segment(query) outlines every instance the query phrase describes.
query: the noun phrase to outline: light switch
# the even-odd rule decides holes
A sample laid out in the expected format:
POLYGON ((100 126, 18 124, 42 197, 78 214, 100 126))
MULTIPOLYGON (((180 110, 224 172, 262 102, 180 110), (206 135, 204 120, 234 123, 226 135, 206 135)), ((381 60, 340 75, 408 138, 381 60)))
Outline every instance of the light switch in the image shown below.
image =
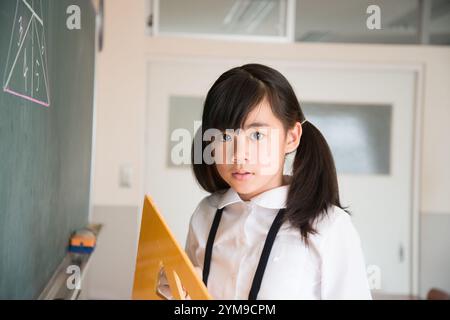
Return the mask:
POLYGON ((132 186, 132 166, 129 164, 122 164, 120 167, 119 182, 119 186, 122 188, 131 188, 132 186))

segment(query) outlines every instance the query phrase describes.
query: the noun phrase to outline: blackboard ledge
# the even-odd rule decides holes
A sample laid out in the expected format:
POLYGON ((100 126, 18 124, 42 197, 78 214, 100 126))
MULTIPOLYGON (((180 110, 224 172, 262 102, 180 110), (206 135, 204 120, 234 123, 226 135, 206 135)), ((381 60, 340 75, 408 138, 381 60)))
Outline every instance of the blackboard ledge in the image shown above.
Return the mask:
MULTIPOLYGON (((40 300, 76 300, 79 298, 82 288, 83 280, 87 271, 91 257, 95 253, 95 249, 91 254, 81 254, 68 252, 61 263, 58 267, 48 283, 37 299, 40 300), (80 274, 80 281, 79 279, 80 287, 75 285, 73 267, 79 268, 80 274), (69 288, 68 284, 73 285, 74 288, 69 288)), ((92 224, 87 227, 94 232, 97 238, 102 226, 101 224, 92 224)))

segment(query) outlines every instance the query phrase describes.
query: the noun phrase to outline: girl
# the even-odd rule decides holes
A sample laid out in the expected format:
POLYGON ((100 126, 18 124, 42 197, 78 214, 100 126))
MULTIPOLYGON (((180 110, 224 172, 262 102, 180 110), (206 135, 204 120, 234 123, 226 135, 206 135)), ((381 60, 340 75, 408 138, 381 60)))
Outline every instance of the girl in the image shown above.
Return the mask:
POLYGON ((191 217, 186 246, 186 251, 214 299, 371 299, 360 240, 348 214, 340 204, 337 179, 333 158, 326 141, 318 129, 306 120, 292 87, 281 73, 269 67, 258 64, 248 64, 230 70, 222 74, 209 90, 205 101, 202 119, 202 126, 196 138, 202 136, 201 151, 193 146, 193 172, 200 186, 211 194, 202 200, 191 217), (282 175, 286 155, 296 151, 291 175, 282 175), (204 160, 204 154, 211 143, 214 162, 204 160), (219 130, 209 142, 203 137, 212 130, 219 130), (203 158, 195 163, 199 153, 203 158))

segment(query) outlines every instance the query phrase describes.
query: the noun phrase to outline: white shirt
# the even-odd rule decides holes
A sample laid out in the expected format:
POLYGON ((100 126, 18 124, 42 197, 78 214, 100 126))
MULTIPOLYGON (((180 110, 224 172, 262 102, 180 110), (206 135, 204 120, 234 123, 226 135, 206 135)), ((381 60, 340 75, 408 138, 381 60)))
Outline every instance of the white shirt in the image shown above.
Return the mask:
MULTIPOLYGON (((315 224, 317 234, 309 235, 309 248, 301 240, 300 231, 290 226, 288 221, 281 226, 273 245, 257 298, 270 300, 281 299, 371 299, 364 259, 359 236, 352 223, 349 214, 337 207, 332 207, 326 216, 315 224)), ((221 221, 215 238, 208 281, 208 290, 214 299, 247 299, 268 231, 279 209, 287 207, 285 206, 289 186, 285 185, 262 193, 248 201, 243 201, 234 189, 230 188, 224 192, 219 191, 202 199, 191 217, 185 250, 201 278, 207 239, 217 208, 224 208, 221 221)))

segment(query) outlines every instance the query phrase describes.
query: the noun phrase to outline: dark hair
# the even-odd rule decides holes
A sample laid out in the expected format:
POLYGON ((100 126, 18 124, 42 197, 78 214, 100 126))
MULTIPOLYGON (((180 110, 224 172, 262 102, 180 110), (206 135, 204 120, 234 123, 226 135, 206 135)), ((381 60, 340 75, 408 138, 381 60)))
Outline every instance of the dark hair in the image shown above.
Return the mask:
MULTIPOLYGON (((280 72, 267 66, 259 64, 248 64, 228 70, 217 79, 208 92, 204 105, 201 128, 197 131, 192 150, 192 160, 194 174, 201 187, 211 193, 230 187, 220 176, 214 164, 205 164, 201 158, 194 162, 194 151, 201 155, 207 144, 202 138, 206 129, 215 128, 220 130, 241 128, 250 112, 265 98, 267 98, 273 113, 283 124, 285 131, 294 126, 296 122, 302 122, 305 118, 295 93, 288 81, 280 72), (197 138, 203 142, 194 143, 197 138)), ((300 144, 297 149, 293 165, 292 177, 287 198, 285 220, 289 220, 292 226, 300 229, 302 238, 307 243, 308 235, 316 232, 313 226, 316 219, 325 214, 333 204, 343 209, 340 203, 336 172, 333 158, 329 146, 321 133, 314 125, 307 121, 302 126, 303 131, 300 144)))

